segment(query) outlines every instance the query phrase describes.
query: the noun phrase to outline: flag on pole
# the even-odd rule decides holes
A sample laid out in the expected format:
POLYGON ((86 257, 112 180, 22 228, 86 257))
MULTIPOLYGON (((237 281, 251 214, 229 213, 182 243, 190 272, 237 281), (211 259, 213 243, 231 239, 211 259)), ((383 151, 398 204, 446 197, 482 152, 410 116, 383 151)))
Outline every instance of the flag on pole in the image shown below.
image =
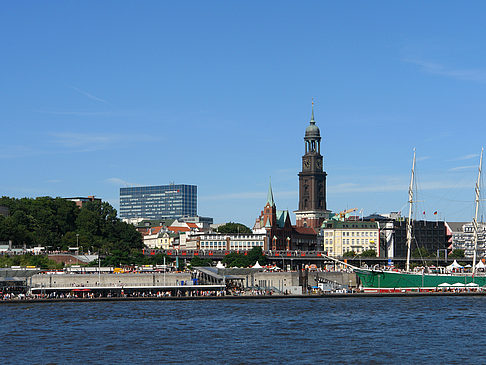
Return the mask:
POLYGON ((439 213, 436 211, 432 214, 437 215, 439 213))

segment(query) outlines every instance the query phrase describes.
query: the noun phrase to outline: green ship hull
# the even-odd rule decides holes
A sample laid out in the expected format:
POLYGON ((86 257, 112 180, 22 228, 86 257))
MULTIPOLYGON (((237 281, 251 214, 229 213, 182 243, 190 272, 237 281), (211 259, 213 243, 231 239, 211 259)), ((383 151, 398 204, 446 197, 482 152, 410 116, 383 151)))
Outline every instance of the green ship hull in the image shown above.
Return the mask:
POLYGON ((354 271, 359 278, 362 289, 366 292, 391 292, 414 291, 460 290, 476 290, 486 285, 486 276, 482 276, 467 274, 455 274, 405 273, 393 271, 379 271, 363 269, 355 269, 354 271))

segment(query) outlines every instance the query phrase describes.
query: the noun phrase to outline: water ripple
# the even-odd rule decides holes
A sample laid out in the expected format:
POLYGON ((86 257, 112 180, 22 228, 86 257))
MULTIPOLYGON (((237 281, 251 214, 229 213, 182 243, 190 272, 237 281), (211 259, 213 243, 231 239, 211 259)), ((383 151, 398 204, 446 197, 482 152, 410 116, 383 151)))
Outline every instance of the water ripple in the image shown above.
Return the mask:
POLYGON ((0 306, 0 350, 3 364, 16 363, 52 364, 83 363, 97 364, 143 362, 149 364, 172 363, 238 364, 334 362, 358 364, 383 364, 392 362, 413 363, 484 363, 479 349, 486 347, 486 339, 480 332, 486 323, 486 301, 482 298, 432 297, 420 298, 347 298, 194 301, 105 302, 87 303, 50 303, 7 305, 0 306))

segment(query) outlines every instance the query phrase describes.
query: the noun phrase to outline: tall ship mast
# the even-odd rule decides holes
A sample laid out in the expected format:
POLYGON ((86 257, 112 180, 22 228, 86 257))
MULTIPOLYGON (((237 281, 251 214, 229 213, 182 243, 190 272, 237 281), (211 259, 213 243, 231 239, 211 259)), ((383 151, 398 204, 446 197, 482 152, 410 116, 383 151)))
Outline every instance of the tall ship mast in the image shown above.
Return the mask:
POLYGON ((411 175, 411 179, 409 187, 409 212, 407 224, 407 251, 406 272, 410 271, 411 244, 412 242, 412 216, 413 192, 413 188, 415 169, 416 153, 414 148, 412 168, 411 175))
POLYGON ((473 229, 474 233, 473 240, 474 244, 473 263, 473 276, 476 271, 477 248, 478 242, 478 223, 477 223, 479 207, 480 195, 480 182, 482 166, 483 148, 481 150, 480 161, 478 170, 478 174, 477 181, 475 189, 475 215, 473 221, 473 229))
POLYGON ((480 196, 480 187, 482 167, 483 148, 481 151, 477 181, 475 187, 475 199, 476 207, 473 221, 474 231, 474 252, 472 272, 453 272, 453 265, 448 266, 445 272, 442 270, 437 270, 423 269, 419 271, 410 271, 410 257, 412 237, 412 207, 414 196, 413 192, 415 172, 415 149, 414 152, 411 179, 409 189, 409 215, 407 225, 407 254, 406 271, 394 270, 393 269, 359 268, 353 267, 354 271, 359 278, 361 288, 366 292, 376 292, 381 293, 413 291, 465 290, 486 290, 486 274, 482 273, 476 273, 477 248, 478 244, 478 220, 480 196))

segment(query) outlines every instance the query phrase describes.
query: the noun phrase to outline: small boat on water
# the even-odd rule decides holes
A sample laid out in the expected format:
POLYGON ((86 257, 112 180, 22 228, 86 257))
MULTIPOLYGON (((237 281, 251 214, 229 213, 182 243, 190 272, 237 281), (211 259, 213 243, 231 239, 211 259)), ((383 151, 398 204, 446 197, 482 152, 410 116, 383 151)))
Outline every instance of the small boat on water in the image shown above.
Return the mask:
POLYGON ((415 152, 414 150, 411 179, 409 190, 409 215, 407 223, 407 259, 405 271, 373 269, 368 269, 353 267, 354 271, 360 280, 362 290, 366 292, 379 292, 383 293, 390 292, 417 291, 431 291, 449 289, 457 290, 468 289, 478 289, 486 286, 486 274, 476 272, 479 267, 485 268, 483 263, 476 264, 476 258, 478 239, 478 215, 480 196, 480 182, 482 166, 483 148, 480 157, 478 176, 475 189, 476 195, 475 203, 476 201, 475 215, 473 219, 474 242, 474 253, 472 269, 470 273, 461 273, 453 272, 455 267, 449 267, 449 273, 439 273, 429 272, 424 268, 418 272, 410 270, 410 257, 412 237, 412 219, 413 187, 415 168, 415 152))

